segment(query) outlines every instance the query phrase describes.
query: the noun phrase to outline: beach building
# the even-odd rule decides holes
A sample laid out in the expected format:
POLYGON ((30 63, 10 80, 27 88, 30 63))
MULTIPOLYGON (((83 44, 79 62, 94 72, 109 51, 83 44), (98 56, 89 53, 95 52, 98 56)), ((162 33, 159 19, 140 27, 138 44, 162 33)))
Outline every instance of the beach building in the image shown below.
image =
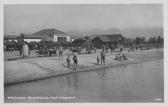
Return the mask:
POLYGON ((22 40, 28 42, 26 43, 33 42, 39 42, 43 40, 44 41, 50 41, 60 43, 72 42, 73 40, 70 36, 70 35, 64 32, 60 31, 56 29, 45 29, 41 30, 32 34, 27 34, 21 33, 21 35, 5 35, 4 37, 4 41, 6 42, 13 41, 17 42, 21 39, 24 39, 22 40))
POLYGON ((101 48, 103 45, 107 45, 109 48, 112 44, 113 45, 117 48, 120 44, 121 46, 123 42, 123 38, 121 34, 111 34, 107 35, 98 35, 92 39, 92 41, 93 45, 97 48, 101 48))
POLYGON ((41 30, 31 35, 38 36, 40 36, 44 39, 42 40, 49 41, 60 43, 72 42, 73 40, 74 39, 70 38, 70 35, 64 32, 60 31, 56 29, 45 29, 41 30))
MULTIPOLYGON (((7 50, 13 48, 11 49, 16 48, 14 49, 19 48, 24 44, 22 43, 26 42, 30 45, 31 43, 31 46, 35 46, 37 43, 42 41, 47 42, 53 42, 59 44, 61 43, 65 45, 69 45, 73 40, 73 38, 68 34, 59 30, 55 29, 45 29, 41 30, 32 34, 26 34, 22 33, 17 35, 4 35, 4 49, 7 50)), ((35 47, 30 47, 33 48, 35 47)))
POLYGON ((44 37, 42 37, 38 35, 26 34, 20 33, 22 34, 18 37, 17 41, 18 39, 18 43, 21 39, 22 40, 28 43, 33 42, 39 42, 44 39, 42 38, 44 37))
POLYGON ((6 51, 10 50, 8 51, 15 50, 17 47, 17 37, 20 35, 5 35, 4 38, 4 49, 5 51, 8 50, 6 51))
POLYGON ((17 37, 20 35, 5 35, 4 38, 4 42, 13 42, 11 41, 17 42, 17 37))
POLYGON ((82 43, 86 42, 86 39, 84 38, 79 38, 75 39, 72 43, 77 44, 81 46, 82 44, 82 43))

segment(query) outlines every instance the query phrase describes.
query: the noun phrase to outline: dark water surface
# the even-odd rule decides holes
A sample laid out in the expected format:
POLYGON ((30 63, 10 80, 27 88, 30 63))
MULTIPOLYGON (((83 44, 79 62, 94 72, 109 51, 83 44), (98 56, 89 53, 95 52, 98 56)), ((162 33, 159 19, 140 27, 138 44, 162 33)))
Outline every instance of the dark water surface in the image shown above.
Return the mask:
POLYGON ((55 77, 47 79, 34 82, 21 84, 10 86, 5 87, 5 102, 163 102, 164 92, 164 86, 163 63, 163 59, 160 60, 152 61, 137 64, 123 65, 101 70, 86 72, 75 73, 63 76, 55 77), (15 99, 7 99, 7 97, 15 97, 15 99), (29 98, 34 97, 36 98, 29 98))

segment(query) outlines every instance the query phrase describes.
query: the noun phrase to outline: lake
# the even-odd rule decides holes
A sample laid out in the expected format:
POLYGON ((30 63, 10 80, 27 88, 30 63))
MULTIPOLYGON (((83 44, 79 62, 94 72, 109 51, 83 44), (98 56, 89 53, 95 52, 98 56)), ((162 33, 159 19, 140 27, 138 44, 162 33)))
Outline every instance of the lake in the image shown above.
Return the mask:
POLYGON ((117 66, 105 69, 83 72, 68 74, 70 75, 59 76, 47 79, 26 83, 9 86, 4 87, 4 92, 5 102, 43 102, 73 102, 77 103, 88 102, 108 102, 106 103, 125 102, 163 102, 164 100, 164 78, 163 63, 163 59, 159 59, 161 60, 150 61, 142 63, 117 66))

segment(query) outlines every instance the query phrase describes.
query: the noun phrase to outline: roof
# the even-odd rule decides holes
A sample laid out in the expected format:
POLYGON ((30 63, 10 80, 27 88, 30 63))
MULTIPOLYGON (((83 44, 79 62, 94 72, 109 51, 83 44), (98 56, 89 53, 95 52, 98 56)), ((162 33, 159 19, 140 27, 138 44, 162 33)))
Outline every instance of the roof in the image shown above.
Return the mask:
POLYGON ((93 40, 97 38, 101 39, 103 42, 109 42, 120 41, 118 40, 123 39, 121 34, 111 34, 109 35, 99 35, 94 38, 93 39, 93 40))
POLYGON ((76 39, 72 42, 75 43, 82 43, 86 41, 84 38, 79 38, 77 39, 76 39))
MULTIPOLYGON (((23 34, 23 37, 27 39, 42 39, 44 37, 42 36, 29 34, 23 34)), ((18 39, 16 38, 21 37, 21 35, 6 35, 5 34, 4 39, 18 39)))
POLYGON ((42 30, 41 30, 35 33, 32 34, 37 35, 47 35, 51 36, 55 34, 67 34, 59 30, 55 29, 44 29, 42 30))
POLYGON ((28 39, 43 39, 43 36, 36 35, 28 34, 23 34, 23 38, 28 39))
POLYGON ((13 42, 4 42, 6 46, 7 45, 15 45, 17 43, 13 42))
POLYGON ((20 36, 18 35, 4 35, 4 39, 18 39, 16 38, 20 36))

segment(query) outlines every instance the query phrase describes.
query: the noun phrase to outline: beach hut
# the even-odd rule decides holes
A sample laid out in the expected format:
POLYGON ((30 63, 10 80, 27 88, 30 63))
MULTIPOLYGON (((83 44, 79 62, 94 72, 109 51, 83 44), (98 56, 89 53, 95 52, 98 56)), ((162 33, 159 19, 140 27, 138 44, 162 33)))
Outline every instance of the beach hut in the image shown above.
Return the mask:
POLYGON ((93 45, 97 48, 101 48, 104 44, 105 45, 108 47, 111 47, 109 46, 114 45, 116 49, 120 44, 121 46, 123 42, 123 38, 121 34, 111 34, 109 35, 98 35, 92 39, 92 41, 93 45))

